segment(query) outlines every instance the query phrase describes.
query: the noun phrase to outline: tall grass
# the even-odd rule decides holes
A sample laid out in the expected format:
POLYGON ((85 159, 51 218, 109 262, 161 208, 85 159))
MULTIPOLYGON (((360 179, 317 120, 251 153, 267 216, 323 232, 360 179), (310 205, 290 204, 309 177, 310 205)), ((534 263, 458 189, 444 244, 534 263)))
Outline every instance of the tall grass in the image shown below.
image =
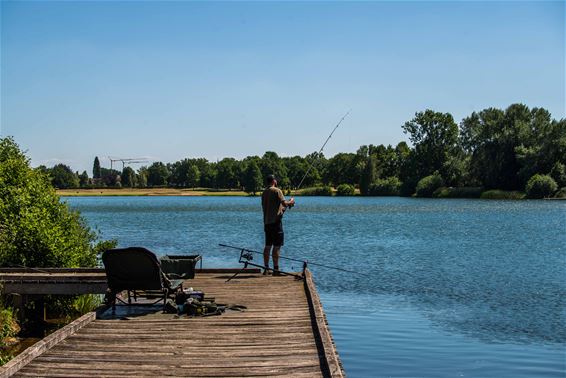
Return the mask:
POLYGON ((82 315, 87 313, 95 309, 101 305, 102 301, 101 296, 97 294, 86 294, 78 296, 73 302, 72 306, 78 315, 82 315))
POLYGON ((480 187, 442 187, 433 192, 433 197, 440 198, 480 198, 483 189, 480 187))
POLYGON ((332 188, 329 186, 324 186, 320 187, 306 188, 301 191, 295 195, 310 196, 332 196, 333 194, 332 188))
POLYGON ((514 200, 525 199, 525 193, 517 191, 492 190, 488 190, 483 192, 480 197, 482 199, 495 199, 514 200))

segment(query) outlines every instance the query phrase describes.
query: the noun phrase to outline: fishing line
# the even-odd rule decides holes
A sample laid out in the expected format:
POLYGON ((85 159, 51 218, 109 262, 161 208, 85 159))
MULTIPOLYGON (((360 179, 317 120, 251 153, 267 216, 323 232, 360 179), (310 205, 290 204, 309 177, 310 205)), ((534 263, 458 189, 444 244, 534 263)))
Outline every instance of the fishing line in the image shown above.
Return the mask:
MULTIPOLYGON (((321 154, 324 148, 336 130, 341 124, 346 117, 348 116, 351 111, 351 109, 349 109, 339 121, 334 128, 323 144, 319 151, 317 156, 321 154)), ((294 190, 298 190, 302 185, 305 179, 308 175, 313 167, 316 159, 316 156, 311 162, 308 169, 302 178, 299 184, 294 190)))

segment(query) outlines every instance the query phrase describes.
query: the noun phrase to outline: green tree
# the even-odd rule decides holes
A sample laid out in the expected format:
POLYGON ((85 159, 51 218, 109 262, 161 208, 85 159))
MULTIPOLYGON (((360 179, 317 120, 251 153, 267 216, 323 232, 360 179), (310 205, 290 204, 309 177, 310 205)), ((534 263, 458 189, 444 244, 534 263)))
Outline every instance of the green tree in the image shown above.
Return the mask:
POLYGON ((330 158, 323 174, 323 179, 324 183, 336 186, 342 183, 352 184, 353 185, 358 183, 360 178, 359 173, 356 167, 356 163, 355 154, 351 153, 337 153, 334 157, 330 158))
POLYGON ((377 179, 377 175, 376 158, 374 155, 370 155, 366 158, 367 160, 364 169, 360 177, 359 187, 361 195, 368 195, 371 184, 377 179))
POLYGON ((78 175, 79 180, 79 184, 81 188, 83 188, 89 186, 89 178, 87 173, 85 169, 80 175, 78 175))
POLYGON ((278 185, 283 188, 288 188, 291 184, 288 175, 287 168, 284 163, 282 159, 276 153, 272 151, 266 151, 262 157, 259 164, 263 177, 265 177, 270 174, 274 174, 278 181, 278 185))
POLYGON ((470 164, 470 173, 476 178, 488 189, 492 188, 510 190, 521 190, 529 178, 536 173, 549 173, 556 162, 566 163, 566 120, 552 120, 549 112, 541 108, 530 109, 522 104, 513 104, 504 110, 489 108, 472 114, 461 122, 461 143, 465 150, 471 155, 470 164))
POLYGON ((254 194, 262 188, 263 178, 260 170, 257 164, 253 159, 247 163, 244 175, 244 179, 243 183, 245 191, 250 194, 254 194))
POLYGON ((101 172, 101 168, 99 160, 97 156, 96 156, 94 160, 93 167, 93 178, 95 179, 99 179, 102 177, 101 172))
POLYGON ((196 165, 200 173, 199 186, 205 188, 211 188, 215 186, 216 177, 215 164, 210 162, 204 158, 198 158, 194 160, 196 165))
POLYGON ((216 164, 216 184, 218 188, 229 189, 234 189, 239 187, 239 163, 235 159, 231 158, 224 158, 216 164))
POLYGON ((539 199, 549 197, 557 191, 558 187, 556 183, 552 177, 547 175, 534 174, 528 181, 525 190, 526 194, 528 198, 539 199))
MULTIPOLYGON (((305 177, 305 181, 303 184, 307 183, 306 185, 312 184, 312 175, 310 180, 305 175, 308 169, 308 165, 307 161, 303 158, 299 156, 294 156, 292 157, 286 157, 282 158, 283 164, 285 165, 291 188, 296 188, 299 184, 303 177, 305 177)), ((311 173, 309 171, 309 176, 311 173)))
POLYGON ((147 187, 148 175, 148 168, 144 166, 143 166, 141 167, 140 167, 136 175, 136 179, 137 187, 142 188, 143 188, 147 187))
POLYGON ((57 164, 50 170, 50 174, 52 178, 52 185, 60 189, 79 188, 79 179, 77 175, 73 172, 71 168, 66 165, 62 164, 57 164))
POLYGON ((416 189, 416 195, 419 197, 431 197, 435 191, 443 186, 444 182, 442 178, 438 172, 436 172, 432 175, 426 176, 418 182, 416 189))
POLYGON ((368 195, 373 196, 399 196, 400 192, 401 183, 397 177, 390 177, 383 179, 378 179, 372 183, 368 191, 368 195))
POLYGON ((199 184, 200 176, 200 172, 197 165, 193 163, 189 165, 189 166, 186 173, 186 185, 191 188, 195 188, 199 184))
POLYGON ((450 156, 457 154, 459 150, 458 138, 459 134, 458 127, 450 113, 442 113, 429 110, 422 112, 417 112, 412 120, 405 123, 402 128, 405 133, 409 134, 409 138, 414 146, 416 175, 419 177, 427 176, 438 170, 443 177, 445 174, 446 163, 450 156))
POLYGON ((560 188, 565 187, 566 187, 566 166, 560 162, 556 162, 553 166, 550 172, 551 177, 552 177, 560 188))
POLYGON ((336 188, 337 190, 336 195, 339 196, 353 196, 355 192, 355 189, 353 185, 347 184, 341 184, 336 188))
POLYGON ((328 160, 322 152, 313 152, 305 156, 305 161, 312 167, 309 173, 306 177, 303 186, 309 186, 322 183, 322 172, 325 171, 328 164, 328 160))
POLYGON ((166 166, 161 162, 155 162, 146 169, 148 174, 147 179, 147 186, 163 186, 167 184, 169 176, 169 172, 166 166))
POLYGON ((136 174, 134 170, 130 167, 126 166, 125 168, 124 166, 121 176, 121 185, 124 187, 128 187, 132 188, 136 186, 136 174))
POLYGON ((63 202, 59 198, 50 184, 47 176, 29 166, 29 160, 21 151, 12 138, 1 138, 0 143, 0 265, 16 264, 33 267, 96 267, 97 252, 116 244, 112 242, 101 242, 77 211, 73 211, 63 202))
POLYGON ((119 186, 121 185, 120 180, 120 172, 114 169, 101 168, 100 170, 101 176, 97 181, 103 185, 104 186, 112 187, 119 186))

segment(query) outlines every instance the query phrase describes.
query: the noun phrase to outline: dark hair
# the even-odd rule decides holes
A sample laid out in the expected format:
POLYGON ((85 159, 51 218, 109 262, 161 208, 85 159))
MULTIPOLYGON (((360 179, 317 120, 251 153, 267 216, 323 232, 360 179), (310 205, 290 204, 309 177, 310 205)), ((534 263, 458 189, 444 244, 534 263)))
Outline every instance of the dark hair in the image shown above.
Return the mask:
POLYGON ((270 184, 274 182, 276 179, 274 175, 272 174, 268 174, 270 175, 267 175, 265 180, 266 184, 270 184))

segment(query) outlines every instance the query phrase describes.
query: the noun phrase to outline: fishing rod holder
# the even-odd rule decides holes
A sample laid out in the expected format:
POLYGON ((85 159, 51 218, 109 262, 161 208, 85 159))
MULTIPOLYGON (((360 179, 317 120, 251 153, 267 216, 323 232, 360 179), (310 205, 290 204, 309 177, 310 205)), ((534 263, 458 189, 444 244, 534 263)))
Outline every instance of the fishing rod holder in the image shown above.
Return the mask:
POLYGON ((273 270, 266 266, 253 263, 250 261, 253 261, 253 255, 254 251, 248 250, 244 248, 241 248, 238 262, 245 265, 224 282, 227 283, 241 273, 250 266, 261 268, 265 270, 271 270, 278 273, 282 275, 286 275, 293 276, 297 279, 304 279, 306 267, 308 266, 306 261, 303 262, 303 271, 302 275, 293 273, 286 272, 279 270, 273 270))
MULTIPOLYGON (((251 263, 249 261, 253 260, 252 254, 258 254, 263 255, 263 252, 256 251, 240 247, 223 244, 219 244, 220 247, 228 248, 238 250, 240 251, 240 263, 244 263, 245 265, 244 269, 249 265, 269 270, 271 268, 265 266, 251 263)), ((309 263, 307 260, 292 258, 280 255, 279 258, 290 261, 298 262, 302 263, 303 267, 303 271, 302 275, 290 273, 279 271, 279 273, 287 275, 292 275, 298 278, 304 278, 307 267, 309 263)), ((310 262, 311 265, 322 267, 327 269, 331 269, 354 274, 367 277, 372 277, 368 274, 348 269, 341 268, 322 264, 315 262, 310 262)))

